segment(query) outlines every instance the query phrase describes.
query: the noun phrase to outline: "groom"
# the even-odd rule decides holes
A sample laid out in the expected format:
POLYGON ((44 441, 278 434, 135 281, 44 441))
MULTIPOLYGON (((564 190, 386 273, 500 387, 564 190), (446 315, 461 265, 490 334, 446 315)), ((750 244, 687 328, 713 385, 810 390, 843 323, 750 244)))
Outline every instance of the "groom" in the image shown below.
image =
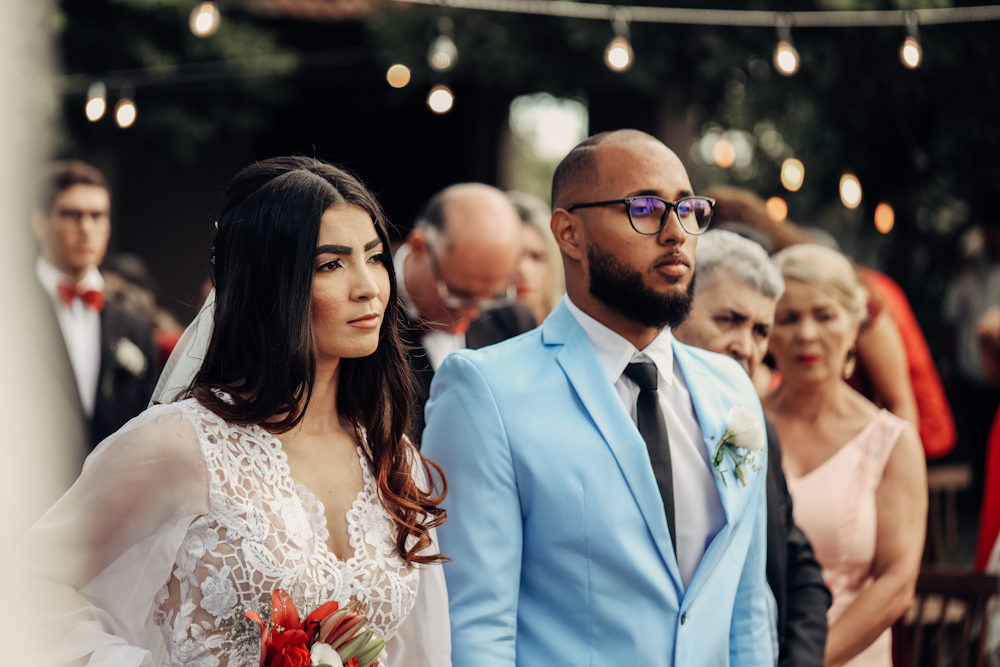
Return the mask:
POLYGON ((711 463, 732 407, 746 407, 761 424, 764 419, 750 379, 733 360, 676 343, 670 332, 690 309, 696 240, 711 215, 710 201, 686 200, 693 192, 682 162, 658 140, 638 131, 625 130, 589 137, 564 159, 554 175, 552 228, 566 267, 567 296, 539 328, 494 347, 453 353, 435 374, 422 450, 449 475, 448 522, 439 529, 449 590, 454 664, 458 667, 620 665, 773 667, 774 663, 765 580, 766 522, 764 456, 746 467, 745 486, 736 478, 730 457, 716 470, 711 463))

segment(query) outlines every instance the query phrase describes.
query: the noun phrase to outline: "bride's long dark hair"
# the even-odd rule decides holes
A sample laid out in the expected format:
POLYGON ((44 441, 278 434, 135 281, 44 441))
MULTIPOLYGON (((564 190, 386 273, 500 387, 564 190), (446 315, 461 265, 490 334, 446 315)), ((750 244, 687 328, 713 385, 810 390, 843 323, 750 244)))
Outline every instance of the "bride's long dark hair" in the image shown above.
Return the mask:
POLYGON ((242 170, 230 183, 219 218, 213 256, 216 297, 214 328, 203 365, 193 381, 188 394, 229 422, 242 425, 258 424, 275 433, 284 433, 298 425, 311 399, 317 364, 311 317, 311 299, 315 250, 323 213, 332 205, 347 202, 369 212, 385 252, 385 262, 391 286, 376 352, 368 357, 341 360, 337 400, 339 413, 353 424, 376 473, 380 500, 397 524, 396 548, 408 563, 440 562, 442 555, 417 555, 432 543, 427 530, 444 522, 446 512, 438 506, 447 490, 442 470, 404 440, 413 393, 411 377, 399 331, 401 312, 384 213, 372 193, 347 171, 312 158, 283 157, 261 161, 242 170), (419 487, 411 476, 416 458, 429 479, 427 492, 419 487), (435 473, 440 478, 442 494, 435 496, 435 473), (216 390, 227 392, 232 402, 221 399, 216 390))

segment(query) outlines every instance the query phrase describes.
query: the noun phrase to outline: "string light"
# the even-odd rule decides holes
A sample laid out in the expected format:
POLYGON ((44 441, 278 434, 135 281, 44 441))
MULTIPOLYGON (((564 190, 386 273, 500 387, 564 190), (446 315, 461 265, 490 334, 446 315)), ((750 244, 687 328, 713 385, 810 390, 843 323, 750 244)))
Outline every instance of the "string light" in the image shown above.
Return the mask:
POLYGON ((605 50, 604 57, 606 65, 612 70, 618 72, 624 72, 631 68, 634 60, 634 53, 628 40, 620 36, 616 36, 610 41, 605 50))
POLYGON ((618 8, 612 20, 612 24, 615 34, 605 49, 604 56, 605 63, 610 70, 617 72, 624 72, 629 70, 634 63, 634 53, 629 40, 630 35, 629 28, 630 15, 626 9, 618 8))
POLYGON ((728 168, 734 164, 736 159, 736 148, 732 141, 726 138, 720 138, 714 143, 712 151, 712 156, 714 161, 719 167, 728 168))
POLYGON ((120 128, 125 129, 131 127, 135 122, 137 115, 137 110, 135 105, 131 98, 133 94, 131 85, 128 83, 124 83, 119 92, 119 99, 115 106, 114 110, 116 123, 120 128))
POLYGON ((773 196, 768 199, 765 203, 765 207, 768 214, 771 219, 778 222, 784 221, 787 217, 788 211, 787 203, 781 197, 773 196))
POLYGON ((800 55, 790 41, 782 40, 778 42, 773 59, 776 69, 785 76, 792 76, 798 71, 800 63, 800 55))
POLYGON ((115 118, 117 125, 121 128, 125 129, 133 125, 137 116, 136 108, 132 100, 128 98, 123 98, 118 101, 115 107, 115 118))
POLYGON ((430 92, 427 99, 427 104, 433 112, 440 115, 448 112, 452 109, 454 102, 454 95, 450 89, 444 85, 436 85, 430 92))
POLYGON ((404 87, 409 83, 411 76, 411 72, 405 65, 399 64, 394 64, 388 69, 386 77, 387 81, 391 87, 399 89, 404 87))
POLYGON ((922 49, 920 43, 915 37, 907 36, 904 41, 900 49, 900 59, 905 66, 910 69, 914 69, 918 67, 922 59, 922 49))
POLYGON ((802 186, 804 179, 804 165, 800 160, 793 158, 788 158, 783 162, 780 173, 780 179, 783 186, 788 190, 792 192, 798 191, 802 186))
POLYGON ((907 26, 909 34, 904 40, 899 50, 900 59, 904 66, 910 69, 916 69, 920 64, 922 60, 922 48, 919 39, 916 16, 912 11, 907 13, 907 26))
POLYGON ((886 234, 891 231, 894 225, 894 210, 888 203, 882 202, 876 208, 874 216, 874 221, 876 229, 882 234, 886 234))
POLYGON ((197 5, 192 11, 189 18, 189 26, 192 33, 197 36, 203 38, 209 37, 217 32, 221 23, 221 15, 214 2, 206 1, 197 5))
POLYGON ((427 55, 429 65, 436 71, 443 72, 453 69, 458 59, 458 50, 453 40, 454 22, 448 17, 439 17, 437 24, 439 34, 429 47, 427 55))
POLYGON ((862 197, 862 190, 860 182, 856 176, 850 172, 846 172, 841 176, 839 189, 842 202, 847 208, 854 209, 860 204, 862 197))
POLYGON ((96 82, 89 85, 87 96, 87 102, 85 106, 85 113, 87 118, 92 122, 96 122, 102 118, 107 108, 107 97, 105 84, 102 82, 96 82))

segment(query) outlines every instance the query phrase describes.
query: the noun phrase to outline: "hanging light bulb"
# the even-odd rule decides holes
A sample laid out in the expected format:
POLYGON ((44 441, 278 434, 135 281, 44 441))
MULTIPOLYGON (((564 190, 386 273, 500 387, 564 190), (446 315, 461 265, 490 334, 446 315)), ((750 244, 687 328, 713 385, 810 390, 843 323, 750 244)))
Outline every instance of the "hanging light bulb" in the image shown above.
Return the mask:
POLYGON ((783 198, 776 196, 772 196, 765 203, 765 207, 769 217, 773 220, 777 222, 783 221, 787 218, 788 210, 787 204, 783 198))
POLYGON ((736 159, 736 147, 732 141, 726 137, 722 137, 717 140, 713 146, 712 152, 713 160, 718 167, 727 168, 732 167, 736 159))
POLYGON ((102 118, 107 108, 107 100, 106 87, 103 82, 95 82, 90 85, 88 89, 87 100, 85 107, 85 113, 87 118, 92 122, 96 122, 102 118))
POLYGON ((429 65, 436 71, 443 72, 453 69, 458 59, 458 51, 453 39, 454 23, 449 17, 439 17, 438 22, 438 36, 429 47, 427 55, 429 65))
POLYGON ((618 8, 612 20, 612 24, 615 35, 608 44, 604 53, 604 59, 608 68, 616 72, 624 72, 629 70, 634 62, 634 53, 630 43, 630 33, 629 28, 630 14, 626 8, 618 8))
POLYGON ((193 34, 202 38, 208 37, 216 33, 219 28, 221 21, 221 15, 214 2, 206 1, 198 4, 192 11, 189 18, 189 27, 193 34))
POLYGON ((922 48, 919 39, 916 14, 911 11, 906 14, 907 27, 910 34, 904 40, 899 50, 900 59, 904 66, 910 69, 916 69, 920 64, 922 60, 922 48))
POLYGON ((610 41, 605 50, 604 56, 606 65, 612 70, 618 72, 623 72, 629 70, 634 60, 634 53, 629 42, 625 37, 617 36, 610 41))
POLYGON ((137 113, 136 107, 132 99, 133 94, 132 87, 127 83, 122 85, 119 94, 119 99, 115 106, 114 110, 116 123, 120 128, 125 129, 133 125, 136 119, 137 113))
POLYGON ((782 165, 780 175, 780 179, 783 186, 788 190, 794 192, 800 189, 804 180, 804 166, 802 162, 794 158, 787 158, 782 165))
POLYGON ((780 14, 778 20, 777 31, 779 39, 773 57, 773 62, 778 72, 786 76, 792 76, 798 71, 801 59, 798 52, 793 45, 790 31, 791 25, 791 18, 785 14, 780 14))
POLYGON ((840 182, 840 195, 842 202, 847 208, 854 209, 860 204, 862 197, 862 188, 859 180, 853 173, 847 172, 842 175, 840 182))
POLYGON ((792 76, 798 71, 800 63, 800 55, 790 41, 781 40, 778 44, 775 51, 773 60, 776 68, 780 73, 786 76, 792 76))
POLYGON ((436 85, 430 92, 427 99, 427 104, 434 113, 441 115, 447 113, 452 109, 454 102, 454 95, 450 89, 444 85, 436 85))
POLYGON ((394 64, 388 69, 386 78, 389 85, 395 88, 403 88, 409 83, 411 76, 411 72, 405 65, 399 64, 394 64))
POLYGON ((894 225, 894 211, 890 204, 883 202, 876 207, 874 218, 875 228, 882 234, 886 234, 891 231, 894 225))
POLYGON ((922 49, 920 43, 915 37, 907 36, 900 48, 900 58, 903 64, 909 69, 914 69, 918 67, 922 59, 922 49))
POLYGON ((129 98, 119 99, 115 107, 115 119, 118 126, 124 129, 129 127, 134 124, 137 115, 136 108, 133 101, 129 98))

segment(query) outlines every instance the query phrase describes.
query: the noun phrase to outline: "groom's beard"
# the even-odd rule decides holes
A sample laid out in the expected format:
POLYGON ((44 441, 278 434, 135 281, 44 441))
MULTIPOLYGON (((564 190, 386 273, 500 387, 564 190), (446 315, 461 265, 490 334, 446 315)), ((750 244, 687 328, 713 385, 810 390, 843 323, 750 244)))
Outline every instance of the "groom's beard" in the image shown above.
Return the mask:
POLYGON ((593 244, 589 244, 587 250, 589 269, 590 293, 607 307, 628 319, 647 328, 660 329, 667 327, 673 328, 681 324, 690 312, 694 296, 695 278, 693 274, 687 291, 679 294, 663 294, 650 288, 645 284, 642 274, 620 262, 617 258, 593 244))

